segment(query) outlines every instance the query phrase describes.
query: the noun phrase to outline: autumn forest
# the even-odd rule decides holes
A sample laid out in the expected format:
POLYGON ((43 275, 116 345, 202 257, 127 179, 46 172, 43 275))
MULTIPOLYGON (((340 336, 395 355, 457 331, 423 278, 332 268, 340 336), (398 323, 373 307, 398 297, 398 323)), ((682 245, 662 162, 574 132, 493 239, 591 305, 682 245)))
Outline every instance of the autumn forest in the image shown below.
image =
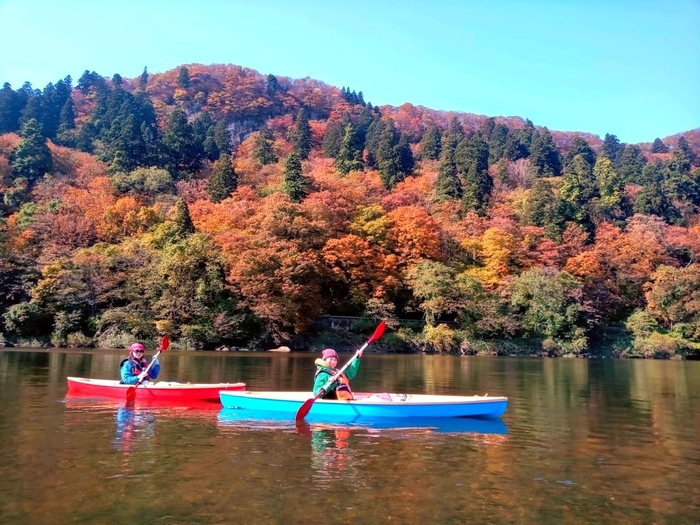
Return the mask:
POLYGON ((700 129, 642 144, 624 144, 611 132, 603 139, 589 133, 556 131, 521 117, 495 117, 437 111, 415 105, 373 106, 357 88, 331 86, 317 80, 276 77, 238 66, 189 64, 158 75, 145 72, 134 80, 86 71, 76 83, 70 76, 42 88, 2 86, 0 99, 0 345, 124 347, 135 337, 149 340, 168 332, 180 348, 211 349, 222 345, 262 349, 282 344, 301 349, 314 345, 323 316, 356 316, 355 333, 369 333, 381 317, 392 329, 383 342, 389 351, 647 357, 700 356, 700 185, 700 129))

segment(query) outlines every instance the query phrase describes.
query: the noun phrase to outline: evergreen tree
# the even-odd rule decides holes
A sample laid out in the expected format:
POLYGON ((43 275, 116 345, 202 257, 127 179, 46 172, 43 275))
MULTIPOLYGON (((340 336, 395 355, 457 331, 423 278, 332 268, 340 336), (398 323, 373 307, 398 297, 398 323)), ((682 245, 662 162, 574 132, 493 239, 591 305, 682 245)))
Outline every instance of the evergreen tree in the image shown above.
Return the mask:
POLYGON ((51 171, 53 160, 45 139, 40 130, 38 122, 34 119, 31 119, 23 125, 21 132, 22 139, 15 150, 10 157, 10 164, 13 169, 13 178, 17 179, 21 178, 25 180, 30 188, 47 173, 51 171))
POLYGON ((646 158, 638 146, 634 145, 626 145, 619 160, 618 174, 625 183, 643 184, 642 179, 642 172, 647 162, 646 158))
MULTIPOLYGON (((481 134, 477 132, 469 139, 466 158, 466 162, 462 163, 463 171, 463 178, 464 182, 463 187, 462 207, 468 211, 473 211, 482 216, 486 215, 487 210, 493 187, 493 180, 488 171, 488 157, 489 155, 488 146, 481 136, 481 134)), ((459 160, 457 160, 458 170, 460 166, 459 160)))
POLYGON ((44 108, 43 107, 43 97, 40 92, 28 97, 27 101, 21 113, 19 121, 21 128, 31 120, 35 120, 37 124, 39 132, 46 138, 43 127, 44 108))
POLYGON ((110 142, 109 146, 111 159, 110 171, 113 173, 118 172, 130 172, 145 163, 146 156, 146 152, 141 129, 136 120, 135 115, 131 114, 125 119, 118 118, 113 121, 113 128, 111 133, 114 137, 110 142))
POLYGON ((339 153, 343 139, 344 133, 344 128, 342 123, 338 121, 330 121, 327 125, 323 140, 322 147, 325 157, 332 158, 336 158, 339 153))
POLYGON ((672 151, 670 162, 678 163, 678 169, 683 169, 690 170, 690 166, 694 163, 695 157, 690 146, 684 136, 681 136, 678 141, 676 148, 672 151))
POLYGON ((268 74, 266 81, 266 91, 269 96, 273 96, 276 92, 280 90, 280 86, 277 78, 273 74, 268 74))
POLYGON ((527 137, 524 134, 523 130, 519 129, 513 129, 508 131, 505 143, 503 146, 503 157, 514 162, 520 159, 527 158, 529 155, 529 150, 525 143, 527 137))
POLYGON ((688 201, 696 205, 700 205, 700 182, 691 173, 691 160, 690 156, 692 153, 685 139, 681 137, 677 146, 673 151, 665 167, 664 172, 665 186, 670 196, 675 199, 688 201))
POLYGON ((436 202, 443 202, 449 200, 457 200, 462 198, 463 194, 463 188, 457 172, 457 167, 455 161, 454 149, 450 147, 446 147, 441 154, 438 174, 435 185, 436 202))
MULTIPOLYGON (((682 218, 680 212, 674 205, 660 182, 656 181, 644 187, 637 195, 634 205, 634 212, 646 215, 654 215, 664 219, 669 224, 679 223, 682 218)), ((653 179, 654 175, 648 174, 649 177, 653 179)), ((660 172, 660 167, 651 169, 658 169, 660 172)), ((649 171, 646 167, 644 171, 649 171)))
POLYGON ((564 158, 564 166, 569 167, 576 156, 581 155, 582 159, 592 168, 595 164, 596 160, 596 155, 595 153, 586 140, 579 136, 576 136, 569 151, 564 158))
POLYGON ((552 212, 556 204, 556 199, 553 190, 549 181, 541 179, 535 179, 529 192, 523 207, 523 223, 540 227, 544 227, 550 222, 552 212))
POLYGON ((311 130, 308 117, 306 110, 303 107, 298 111, 295 123, 295 128, 292 134, 292 141, 295 151, 298 153, 300 160, 307 160, 311 150, 311 130))
POLYGON ((232 156, 233 150, 228 129, 224 120, 220 120, 213 126, 213 140, 215 145, 219 152, 228 154, 232 156))
MULTIPOLYGON (((369 104, 363 108, 357 121, 356 130, 360 143, 364 144, 366 140, 366 136, 369 128, 375 118, 371 104, 369 104)), ((349 116, 346 112, 343 116, 343 128, 350 120, 349 116)))
POLYGON ((238 179, 231 162, 231 158, 227 153, 222 153, 219 159, 214 163, 212 175, 210 177, 207 189, 211 202, 218 203, 231 196, 238 186, 238 179))
MULTIPOLYGON (((379 115, 376 115, 368 127, 365 138, 364 147, 367 151, 367 165, 369 168, 378 169, 378 160, 377 155, 381 136, 387 124, 379 115)), ((359 144, 363 144, 359 133, 357 139, 359 144)))
POLYGON ((185 235, 195 233, 195 226, 191 218, 188 207, 184 200, 181 197, 176 203, 172 218, 173 221, 177 226, 180 232, 185 235))
POLYGON ((301 203, 308 194, 309 188, 309 182, 302 172, 301 160, 297 151, 292 151, 284 160, 283 182, 282 191, 287 194, 292 202, 301 203))
POLYGON ((559 193, 561 200, 568 204, 570 211, 570 219, 587 228, 591 227, 590 218, 590 205, 593 199, 599 197, 598 188, 594 176, 592 166, 586 161, 584 155, 580 154, 575 156, 568 166, 565 170, 561 188, 559 193))
POLYGON ((187 89, 191 86, 191 82, 188 68, 184 66, 180 68, 178 78, 178 85, 183 89, 187 89))
POLYGON ((145 91, 146 88, 148 83, 148 76, 147 67, 144 67, 144 69, 140 77, 139 78, 139 89, 143 91, 145 91))
POLYGON ((603 155, 604 155, 611 160, 614 166, 617 166, 620 160, 620 157, 625 148, 625 145, 621 143, 617 136, 606 133, 605 135, 605 139, 603 142, 603 155))
POLYGON ((479 130, 484 140, 488 143, 495 128, 496 123, 495 118, 490 117, 483 121, 479 129, 479 130))
POLYGON ((660 138, 656 138, 652 144, 651 149, 651 153, 667 153, 669 152, 669 148, 663 142, 660 138))
POLYGON ((420 157, 425 160, 436 160, 440 158, 441 148, 441 133, 437 126, 432 122, 430 122, 424 134, 420 144, 420 157))
POLYGON ((266 125, 264 124, 254 142, 254 147, 253 154, 262 166, 278 162, 278 158, 274 151, 274 138, 272 133, 266 125))
POLYGON ((593 169, 593 173, 598 189, 599 197, 593 204, 603 220, 613 221, 625 219, 629 214, 631 207, 627 199, 624 182, 615 170, 612 162, 606 155, 599 155, 593 169))
POLYGON ((459 143, 466 137, 464 130, 461 123, 457 117, 453 116, 448 127, 448 128, 442 137, 442 146, 443 148, 449 145, 456 148, 459 143))
POLYGON ((15 92, 12 88, 10 84, 6 82, 0 92, 0 134, 17 131, 21 128, 19 122, 22 111, 27 101, 27 95, 19 91, 15 92))
POLYGON ((377 160, 379 168, 379 175, 386 189, 392 189, 396 184, 404 179, 404 175, 400 170, 398 153, 396 147, 398 143, 393 121, 389 120, 385 126, 379 141, 379 145, 377 151, 377 160))
POLYGON ((74 106, 72 101, 69 97, 60 112, 57 136, 57 142, 63 146, 74 147, 77 136, 75 129, 75 119, 74 106))
POLYGON ((553 140, 549 130, 545 127, 534 139, 531 146, 530 165, 533 172, 537 177, 548 177, 560 175, 561 169, 561 158, 560 153, 553 140))
POLYGON ((167 165, 172 174, 180 176, 193 174, 198 170, 201 165, 201 160, 203 156, 203 152, 197 147, 192 126, 188 123, 186 114, 179 108, 172 112, 166 124, 163 136, 163 144, 165 147, 168 158, 167 165))
POLYGON ((493 164, 503 158, 505 147, 509 132, 508 127, 502 124, 496 123, 492 131, 489 142, 489 164, 493 164))
POLYGON ((398 160, 399 171, 407 176, 413 173, 415 165, 415 160, 410 146, 409 139, 407 134, 401 133, 396 148, 396 153, 398 160))
POLYGON ((342 144, 334 165, 340 174, 346 175, 352 171, 359 171, 363 170, 362 155, 363 151, 362 146, 359 141, 352 124, 348 124, 345 128, 345 132, 342 144))

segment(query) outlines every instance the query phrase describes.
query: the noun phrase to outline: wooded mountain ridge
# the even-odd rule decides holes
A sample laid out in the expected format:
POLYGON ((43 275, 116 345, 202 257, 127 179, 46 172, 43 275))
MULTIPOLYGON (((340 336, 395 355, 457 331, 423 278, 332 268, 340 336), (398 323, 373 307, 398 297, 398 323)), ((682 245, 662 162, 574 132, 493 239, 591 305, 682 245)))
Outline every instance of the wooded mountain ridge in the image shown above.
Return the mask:
POLYGON ((166 72, 127 79, 85 71, 74 88, 70 76, 38 91, 27 84, 16 90, 6 83, 0 91, 0 283, 4 292, 0 299, 0 339, 69 345, 121 346, 134 336, 150 337, 167 330, 185 346, 308 344, 317 315, 360 315, 389 319, 396 346, 440 352, 498 351, 512 342, 552 354, 587 352, 618 332, 613 353, 635 355, 693 354, 700 339, 700 312, 692 298, 700 289, 698 206, 700 202, 700 129, 641 144, 623 144, 615 136, 550 130, 519 117, 494 117, 434 110, 410 104, 374 107, 359 90, 333 87, 317 80, 276 77, 238 66, 189 64, 166 72), (400 325, 398 318, 423 318, 425 327, 400 325), (684 294, 669 284, 684 282, 684 294))

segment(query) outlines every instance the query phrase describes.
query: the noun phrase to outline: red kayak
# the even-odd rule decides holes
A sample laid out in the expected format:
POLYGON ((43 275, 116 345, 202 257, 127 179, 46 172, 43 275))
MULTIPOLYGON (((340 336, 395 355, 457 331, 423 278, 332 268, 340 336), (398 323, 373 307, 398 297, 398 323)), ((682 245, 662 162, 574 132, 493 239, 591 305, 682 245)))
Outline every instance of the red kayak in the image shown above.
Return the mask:
MULTIPOLYGON (((220 403, 219 391, 245 391, 246 383, 184 383, 159 381, 159 382, 141 384, 136 390, 136 401, 162 401, 183 403, 198 402, 202 401, 220 403)), ((93 379, 73 377, 67 377, 69 394, 74 395, 125 399, 127 390, 131 385, 122 384, 117 380, 93 379)))

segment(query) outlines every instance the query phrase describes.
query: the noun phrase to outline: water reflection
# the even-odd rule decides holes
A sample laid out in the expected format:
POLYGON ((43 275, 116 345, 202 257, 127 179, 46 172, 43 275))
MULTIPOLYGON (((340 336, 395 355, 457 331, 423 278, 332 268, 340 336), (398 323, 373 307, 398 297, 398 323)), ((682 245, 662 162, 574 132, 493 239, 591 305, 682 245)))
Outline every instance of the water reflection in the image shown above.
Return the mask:
POLYGON ((359 417, 349 421, 345 418, 334 418, 330 416, 309 416, 305 421, 297 422, 290 419, 288 415, 275 412, 271 412, 223 408, 219 413, 219 423, 224 426, 243 427, 258 429, 295 429, 299 434, 310 436, 309 432, 316 428, 322 428, 327 427, 347 429, 364 429, 378 431, 403 431, 409 434, 416 431, 423 433, 467 434, 506 435, 508 431, 506 424, 499 418, 488 419, 470 418, 363 418, 359 417))
POLYGON ((116 434, 113 442, 116 449, 124 455, 129 455, 136 443, 141 447, 151 442, 155 434, 155 429, 156 415, 154 410, 137 409, 133 406, 129 406, 119 407, 116 412, 116 434))

